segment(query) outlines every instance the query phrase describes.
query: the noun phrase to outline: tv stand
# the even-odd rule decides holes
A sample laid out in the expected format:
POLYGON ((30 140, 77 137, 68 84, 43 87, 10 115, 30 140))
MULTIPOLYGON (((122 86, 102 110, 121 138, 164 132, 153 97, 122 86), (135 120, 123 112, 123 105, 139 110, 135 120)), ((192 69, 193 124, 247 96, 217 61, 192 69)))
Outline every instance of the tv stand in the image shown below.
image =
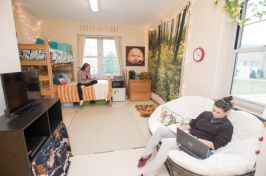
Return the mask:
MULTIPOLYGON (((54 99, 40 99, 28 110, 22 111, 24 113, 16 114, 10 118, 5 118, 4 115, 0 117, 0 154, 1 158, 0 171, 0 175, 17 176, 28 176, 32 175, 33 167, 36 167, 35 170, 39 168, 40 165, 45 166, 46 162, 44 159, 39 158, 43 156, 47 156, 55 150, 61 142, 61 136, 63 136, 68 142, 67 131, 64 124, 62 124, 62 112, 60 99, 52 98, 54 99), (46 146, 51 146, 52 143, 55 148, 46 146), (61 133, 62 129, 64 133, 61 133), (58 139, 57 136, 60 136, 58 139)), ((64 156, 64 157, 60 158, 68 160, 68 156, 65 155, 66 151, 66 146, 71 145, 68 143, 64 143, 64 146, 60 146, 60 150, 57 150, 59 156, 64 156)), ((59 168, 61 165, 65 170, 66 164, 65 160, 57 160, 56 166, 49 168, 59 168)), ((46 169, 49 167, 44 167, 42 168, 46 169)), ((51 158, 52 161, 55 158, 51 158)))
POLYGON ((27 139, 26 140, 27 145, 28 143, 27 147, 28 155, 32 158, 38 149, 43 143, 47 138, 47 136, 39 136, 37 137, 31 137, 27 139))
POLYGON ((32 104, 28 106, 17 112, 15 113, 18 114, 28 114, 36 110, 39 108, 40 111, 41 108, 38 107, 42 107, 41 106, 41 104, 39 103, 35 103, 37 104, 32 104))

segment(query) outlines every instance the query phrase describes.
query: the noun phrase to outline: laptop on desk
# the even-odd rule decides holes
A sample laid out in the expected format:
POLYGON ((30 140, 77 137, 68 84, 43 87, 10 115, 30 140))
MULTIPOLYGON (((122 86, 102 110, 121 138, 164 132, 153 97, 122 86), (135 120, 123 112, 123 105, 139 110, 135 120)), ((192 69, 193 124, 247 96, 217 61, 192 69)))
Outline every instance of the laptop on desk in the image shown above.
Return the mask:
POLYGON ((177 129, 177 135, 176 139, 177 145, 179 145, 180 150, 198 159, 205 159, 209 156, 213 154, 212 150, 211 152, 208 145, 200 141, 190 134, 178 128, 177 129))

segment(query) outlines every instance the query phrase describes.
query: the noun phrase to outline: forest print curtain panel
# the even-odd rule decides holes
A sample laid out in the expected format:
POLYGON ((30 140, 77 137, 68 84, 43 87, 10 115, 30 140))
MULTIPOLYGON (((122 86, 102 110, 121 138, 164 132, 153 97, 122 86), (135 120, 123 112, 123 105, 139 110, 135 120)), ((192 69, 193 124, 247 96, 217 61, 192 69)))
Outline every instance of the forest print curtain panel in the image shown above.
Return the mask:
POLYGON ((187 27, 188 23, 189 7, 189 3, 178 16, 170 21, 161 22, 161 24, 154 30, 149 32, 149 51, 148 70, 152 75, 152 92, 158 95, 166 102, 175 99, 179 97, 179 93, 181 76, 183 56, 187 27))

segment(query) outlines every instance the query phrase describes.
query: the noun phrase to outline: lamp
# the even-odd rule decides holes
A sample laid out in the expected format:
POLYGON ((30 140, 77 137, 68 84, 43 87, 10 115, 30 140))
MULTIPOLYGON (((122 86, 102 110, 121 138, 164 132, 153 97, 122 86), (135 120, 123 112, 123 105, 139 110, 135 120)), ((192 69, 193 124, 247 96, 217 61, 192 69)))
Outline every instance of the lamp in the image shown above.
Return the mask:
POLYGON ((97 12, 98 10, 98 0, 88 0, 90 1, 90 5, 93 12, 97 12))

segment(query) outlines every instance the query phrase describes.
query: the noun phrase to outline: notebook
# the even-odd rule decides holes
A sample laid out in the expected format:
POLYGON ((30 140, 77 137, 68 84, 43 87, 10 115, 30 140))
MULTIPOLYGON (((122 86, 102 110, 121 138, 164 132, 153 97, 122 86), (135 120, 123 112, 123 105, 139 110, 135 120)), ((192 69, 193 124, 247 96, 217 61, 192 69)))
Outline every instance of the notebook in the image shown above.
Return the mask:
POLYGON ((177 145, 179 145, 180 150, 181 150, 190 155, 197 158, 198 159, 205 159, 211 155, 213 154, 213 152, 209 150, 209 146, 206 144, 200 141, 190 134, 178 128, 177 129, 177 138, 176 136, 177 145))

